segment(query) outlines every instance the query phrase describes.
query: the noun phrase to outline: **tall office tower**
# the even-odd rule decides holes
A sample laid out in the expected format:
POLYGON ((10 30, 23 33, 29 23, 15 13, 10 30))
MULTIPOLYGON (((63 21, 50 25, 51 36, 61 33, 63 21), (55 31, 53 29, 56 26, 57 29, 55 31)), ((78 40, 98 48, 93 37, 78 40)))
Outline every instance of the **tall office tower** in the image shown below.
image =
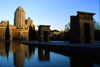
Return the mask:
POLYGON ((25 25, 25 13, 23 9, 24 8, 18 7, 15 12, 14 19, 14 26, 19 27, 24 27, 25 25))

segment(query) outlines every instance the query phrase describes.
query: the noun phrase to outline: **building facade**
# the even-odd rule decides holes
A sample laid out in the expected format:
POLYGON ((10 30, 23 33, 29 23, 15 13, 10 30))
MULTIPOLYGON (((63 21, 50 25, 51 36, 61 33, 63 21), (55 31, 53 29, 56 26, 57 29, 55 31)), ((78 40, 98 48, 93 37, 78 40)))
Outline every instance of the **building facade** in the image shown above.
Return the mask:
POLYGON ((5 33, 6 27, 0 27, 0 40, 5 40, 5 33))

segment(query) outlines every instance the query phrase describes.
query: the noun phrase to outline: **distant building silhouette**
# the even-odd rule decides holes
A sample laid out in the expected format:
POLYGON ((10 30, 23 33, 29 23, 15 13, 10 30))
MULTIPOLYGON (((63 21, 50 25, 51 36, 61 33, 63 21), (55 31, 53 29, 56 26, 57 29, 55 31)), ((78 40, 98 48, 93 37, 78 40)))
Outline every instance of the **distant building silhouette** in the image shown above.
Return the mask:
POLYGON ((51 35, 50 34, 51 38, 53 35, 57 35, 64 34, 63 28, 61 31, 54 30, 50 31, 51 35))

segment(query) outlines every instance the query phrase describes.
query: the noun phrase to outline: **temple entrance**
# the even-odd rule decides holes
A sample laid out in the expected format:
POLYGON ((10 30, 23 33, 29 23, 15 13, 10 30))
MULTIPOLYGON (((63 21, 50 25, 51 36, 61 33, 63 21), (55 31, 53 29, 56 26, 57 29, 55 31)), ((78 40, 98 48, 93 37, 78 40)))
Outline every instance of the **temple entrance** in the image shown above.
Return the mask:
POLYGON ((90 35, 90 24, 88 23, 84 23, 84 35, 85 43, 90 43, 90 38, 91 40, 90 35))
POLYGON ((46 31, 44 31, 44 41, 47 42, 48 42, 48 32, 46 31))

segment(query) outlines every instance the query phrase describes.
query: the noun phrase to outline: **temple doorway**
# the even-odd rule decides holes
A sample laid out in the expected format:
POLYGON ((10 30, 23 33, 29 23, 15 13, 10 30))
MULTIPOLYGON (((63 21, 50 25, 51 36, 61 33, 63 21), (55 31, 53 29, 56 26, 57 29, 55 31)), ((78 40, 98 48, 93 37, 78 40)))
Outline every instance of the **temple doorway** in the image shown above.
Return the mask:
POLYGON ((85 43, 90 43, 91 38, 90 37, 90 24, 88 23, 84 23, 84 35, 85 43))
POLYGON ((48 32, 46 31, 44 31, 44 41, 47 42, 48 42, 48 32))

